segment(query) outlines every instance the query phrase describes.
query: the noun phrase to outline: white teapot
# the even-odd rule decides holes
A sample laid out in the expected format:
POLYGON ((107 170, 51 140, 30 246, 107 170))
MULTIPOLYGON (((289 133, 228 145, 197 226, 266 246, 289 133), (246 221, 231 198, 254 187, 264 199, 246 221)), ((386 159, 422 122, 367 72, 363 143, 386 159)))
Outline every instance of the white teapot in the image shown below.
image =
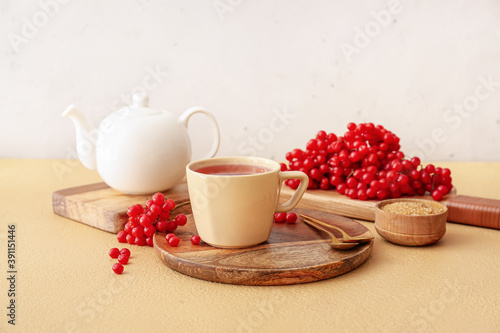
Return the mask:
POLYGON ((76 138, 78 158, 88 169, 97 170, 104 181, 111 187, 121 192, 129 194, 148 194, 168 190, 180 182, 185 177, 185 168, 191 158, 191 146, 187 131, 188 121, 193 114, 201 113, 207 116, 210 121, 214 139, 213 145, 207 157, 213 157, 218 151, 220 140, 219 129, 216 121, 212 114, 199 107, 193 107, 186 110, 178 119, 173 113, 148 107, 149 100, 146 94, 138 93, 133 96, 133 104, 111 114, 102 121, 98 129, 91 127, 82 112, 75 106, 71 105, 63 112, 62 116, 71 118, 76 127, 76 138))

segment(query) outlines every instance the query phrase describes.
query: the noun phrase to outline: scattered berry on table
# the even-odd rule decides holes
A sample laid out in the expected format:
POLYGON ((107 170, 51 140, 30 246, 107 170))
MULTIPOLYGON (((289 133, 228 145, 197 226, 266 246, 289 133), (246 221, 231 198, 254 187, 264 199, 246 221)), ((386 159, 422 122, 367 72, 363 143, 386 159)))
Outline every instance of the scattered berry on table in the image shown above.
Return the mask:
POLYGON ((118 257, 118 262, 124 265, 128 263, 129 259, 129 256, 128 255, 120 254, 118 257))
POLYGON ((120 251, 120 254, 124 255, 129 256, 131 255, 131 251, 130 250, 126 248, 122 248, 120 251))
POLYGON ((286 222, 290 224, 292 224, 296 222, 297 221, 297 217, 296 213, 292 212, 290 212, 286 214, 286 222))
POLYGON ((120 253, 119 249, 117 248, 111 248, 109 251, 109 256, 112 258, 118 258, 118 257, 120 253))
POLYGON ((274 220, 275 222, 280 223, 285 222, 286 218, 286 214, 288 213, 284 212, 281 212, 283 213, 275 213, 274 216, 274 220))
POLYGON ((120 263, 115 263, 114 265, 113 263, 112 270, 117 274, 122 274, 124 270, 124 268, 122 264, 120 263))

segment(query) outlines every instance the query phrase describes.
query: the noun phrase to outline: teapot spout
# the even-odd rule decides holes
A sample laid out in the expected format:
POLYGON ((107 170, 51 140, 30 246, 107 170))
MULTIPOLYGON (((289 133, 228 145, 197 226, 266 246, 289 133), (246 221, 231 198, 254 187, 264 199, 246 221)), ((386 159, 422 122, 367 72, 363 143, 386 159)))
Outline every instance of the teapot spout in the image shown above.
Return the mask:
POLYGON ((96 161, 96 140, 92 140, 92 133, 97 131, 92 128, 89 124, 86 118, 81 111, 81 110, 74 105, 70 105, 62 114, 63 117, 69 117, 73 122, 76 128, 76 137, 77 153, 80 160, 85 167, 92 170, 96 170, 97 166, 96 161))

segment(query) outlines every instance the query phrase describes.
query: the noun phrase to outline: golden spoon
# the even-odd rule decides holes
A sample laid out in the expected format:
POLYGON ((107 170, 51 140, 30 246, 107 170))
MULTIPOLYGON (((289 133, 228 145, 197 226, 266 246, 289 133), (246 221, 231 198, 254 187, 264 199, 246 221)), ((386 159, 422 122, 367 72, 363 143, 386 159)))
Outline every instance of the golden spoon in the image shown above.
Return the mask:
POLYGON ((324 228, 307 219, 303 219, 304 222, 309 225, 328 234, 332 241, 330 245, 333 249, 343 250, 352 248, 358 245, 360 243, 345 243, 340 241, 335 237, 333 233, 330 232, 324 228))
POLYGON ((326 227, 334 229, 338 231, 342 234, 343 238, 343 242, 348 243, 354 242, 355 243, 364 243, 369 242, 374 239, 372 238, 374 237, 353 237, 348 235, 345 231, 338 227, 325 223, 314 218, 306 215, 304 214, 300 214, 300 215, 303 219, 307 219, 311 221, 326 227))

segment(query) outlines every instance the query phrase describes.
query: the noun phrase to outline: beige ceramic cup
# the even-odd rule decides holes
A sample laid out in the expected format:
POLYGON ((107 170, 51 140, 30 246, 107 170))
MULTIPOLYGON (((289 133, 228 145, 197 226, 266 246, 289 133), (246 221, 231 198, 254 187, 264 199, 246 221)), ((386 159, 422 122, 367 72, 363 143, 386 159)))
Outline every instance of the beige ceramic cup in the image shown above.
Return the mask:
POLYGON ((273 216, 275 212, 285 212, 294 208, 301 198, 307 188, 309 179, 305 173, 298 171, 282 171, 279 163, 267 159, 255 157, 218 157, 190 162, 186 167, 188 189, 196 228, 201 239, 212 246, 226 248, 241 248, 253 246, 266 241, 270 235, 273 224, 273 216), (231 175, 209 174, 195 171, 200 169, 217 165, 237 166, 241 164, 264 168, 265 172, 242 175, 231 175), (283 204, 279 204, 279 196, 282 183, 287 179, 300 179, 301 183, 289 201, 283 204))

